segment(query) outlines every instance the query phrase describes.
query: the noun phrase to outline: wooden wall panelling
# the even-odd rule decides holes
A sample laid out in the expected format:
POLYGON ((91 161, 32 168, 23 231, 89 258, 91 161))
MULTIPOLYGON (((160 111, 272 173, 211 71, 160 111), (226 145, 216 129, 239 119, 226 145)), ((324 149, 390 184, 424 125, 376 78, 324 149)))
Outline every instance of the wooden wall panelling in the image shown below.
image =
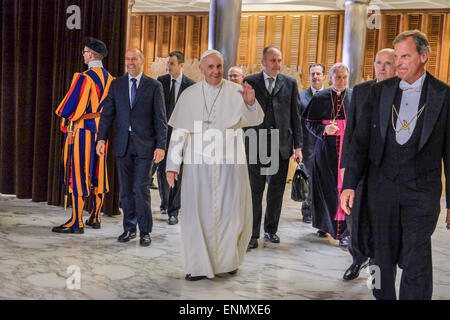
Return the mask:
POLYGON ((292 25, 293 17, 291 16, 284 16, 282 22, 282 27, 280 35, 281 39, 281 42, 280 49, 282 53, 283 64, 288 65, 286 66, 291 66, 291 53, 292 45, 291 41, 292 35, 292 25))
POLYGON ((365 54, 364 58, 363 79, 366 81, 375 78, 374 69, 374 62, 376 57, 378 40, 379 30, 375 29, 367 29, 366 41, 365 54))
POLYGON ((142 26, 143 26, 142 35, 142 41, 139 47, 144 51, 145 57, 144 72, 147 74, 151 74, 151 65, 156 57, 155 53, 156 33, 156 16, 144 16, 142 26))
POLYGON ((310 85, 308 72, 309 68, 309 62, 310 42, 312 23, 312 19, 314 18, 310 15, 306 15, 302 17, 303 19, 302 37, 300 40, 302 43, 303 49, 299 52, 302 57, 301 67, 302 69, 302 74, 307 75, 302 77, 302 84, 305 89, 310 85))
POLYGON ((208 50, 208 43, 209 23, 209 17, 207 16, 202 16, 201 19, 201 28, 200 47, 200 51, 198 57, 199 60, 201 56, 201 55, 204 51, 208 50))
POLYGON ((248 16, 243 16, 242 18, 241 16, 240 31, 238 48, 237 63, 238 66, 245 65, 245 66, 249 64, 248 55, 248 46, 250 37, 249 36, 249 27, 250 17, 248 16))
POLYGON ((450 83, 450 13, 447 13, 444 17, 444 25, 443 30, 442 47, 440 63, 440 80, 445 82, 450 83))
POLYGON ((338 22, 339 20, 339 29, 338 33, 337 46, 336 51, 337 49, 336 56, 336 62, 341 62, 343 59, 343 41, 344 29, 345 15, 343 14, 339 14, 338 17, 339 17, 338 22))
POLYGON ((265 46, 265 39, 266 17, 264 16, 258 15, 257 20, 257 24, 256 45, 256 50, 254 58, 254 62, 251 67, 252 72, 256 72, 258 71, 257 66, 260 65, 262 57, 263 50, 265 46))
POLYGON ((333 65, 338 62, 336 58, 337 44, 338 39, 337 35, 339 26, 339 17, 336 15, 331 15, 326 17, 328 21, 327 22, 327 28, 324 30, 327 30, 326 35, 326 41, 327 45, 324 49, 323 57, 322 59, 323 63, 326 67, 326 70, 330 70, 333 65))
POLYGON ((132 14, 131 20, 130 27, 131 25, 130 35, 131 39, 130 42, 130 46, 132 47, 136 47, 140 48, 141 42, 141 38, 142 23, 143 17, 141 16, 133 16, 132 14))
POLYGON ((400 28, 400 14, 388 14, 381 16, 381 30, 382 35, 378 38, 378 46, 377 51, 383 48, 393 48, 392 43, 396 36, 399 32, 400 28))
POLYGON ((408 22, 407 27, 403 30, 401 31, 420 29, 422 24, 422 20, 423 14, 404 14, 403 16, 409 17, 408 18, 408 22))
POLYGON ((193 33, 194 27, 194 21, 195 17, 190 15, 186 17, 185 36, 185 44, 184 53, 185 57, 191 57, 192 55, 193 48, 194 42, 194 37, 193 33))
POLYGON ((305 32, 306 28, 306 18, 303 14, 299 18, 299 30, 300 28, 298 43, 298 63, 297 65, 301 72, 302 77, 301 78, 303 88, 305 88, 306 82, 305 78, 309 77, 308 76, 308 69, 304 70, 304 62, 305 58, 306 58, 304 54, 305 50, 305 43, 304 39, 306 34, 305 32))
POLYGON ((299 64, 299 54, 300 32, 300 26, 301 28, 300 21, 301 16, 290 16, 289 19, 291 19, 290 24, 290 40, 289 38, 290 50, 284 55, 290 55, 290 66, 293 67, 297 67, 299 64))
MULTIPOLYGON (((303 69, 308 70, 310 64, 317 62, 318 57, 317 56, 318 41, 319 27, 319 16, 317 15, 312 15, 311 18, 311 22, 309 32, 308 47, 308 51, 304 53, 307 54, 307 59, 305 59, 306 65, 303 69)), ((307 81, 305 87, 309 87, 310 85, 309 76, 305 78, 307 81)))
POLYGON ((439 78, 439 58, 441 54, 441 46, 443 26, 443 15, 437 14, 429 14, 428 17, 427 35, 430 46, 431 52, 429 59, 427 63, 427 70, 434 76, 439 78))
POLYGON ((238 65, 245 66, 250 66, 250 68, 249 72, 253 71, 252 70, 253 65, 255 64, 258 59, 257 54, 257 49, 258 27, 258 16, 255 15, 249 16, 248 33, 247 56, 246 58, 247 64, 241 63, 238 65))
POLYGON ((183 52, 185 51, 185 44, 186 22, 186 16, 173 16, 171 19, 171 30, 170 45, 169 52, 177 50, 183 52))
POLYGON ((328 45, 328 40, 327 36, 328 36, 327 32, 324 31, 329 28, 328 27, 328 16, 323 15, 319 15, 318 26, 317 39, 316 58, 316 62, 321 63, 325 65, 326 64, 324 54, 326 53, 328 45))
POLYGON ((170 35, 171 17, 169 16, 158 16, 157 19, 156 38, 155 51, 157 57, 167 57, 169 53, 170 39, 171 33, 170 35))

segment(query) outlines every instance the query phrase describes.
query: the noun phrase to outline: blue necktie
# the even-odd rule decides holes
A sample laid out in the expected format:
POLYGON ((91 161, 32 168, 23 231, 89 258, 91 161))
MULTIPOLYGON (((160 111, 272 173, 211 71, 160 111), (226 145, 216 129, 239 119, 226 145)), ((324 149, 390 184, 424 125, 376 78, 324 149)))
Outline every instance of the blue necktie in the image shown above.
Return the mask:
POLYGON ((136 78, 132 78, 131 81, 132 81, 131 94, 131 107, 132 109, 135 101, 135 100, 137 89, 137 80, 136 78))

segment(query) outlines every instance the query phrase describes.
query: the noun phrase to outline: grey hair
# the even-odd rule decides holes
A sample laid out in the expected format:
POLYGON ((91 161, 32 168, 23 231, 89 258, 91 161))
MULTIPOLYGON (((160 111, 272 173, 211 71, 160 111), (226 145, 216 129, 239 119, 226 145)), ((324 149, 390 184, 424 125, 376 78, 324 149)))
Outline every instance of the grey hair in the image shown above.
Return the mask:
POLYGON ((241 68, 237 66, 233 66, 229 68, 228 73, 232 70, 236 70, 242 74, 243 76, 243 72, 242 68, 241 68))
POLYGON ((344 63, 340 62, 333 65, 333 66, 330 70, 329 72, 330 76, 336 75, 335 74, 336 69, 343 68, 345 68, 349 74, 350 72, 348 66, 344 63))
POLYGON ((394 46, 398 43, 405 40, 409 37, 412 37, 416 47, 416 49, 419 55, 423 54, 425 52, 431 52, 431 51, 427 37, 425 34, 416 29, 417 30, 408 30, 401 33, 394 39, 393 44, 394 46))

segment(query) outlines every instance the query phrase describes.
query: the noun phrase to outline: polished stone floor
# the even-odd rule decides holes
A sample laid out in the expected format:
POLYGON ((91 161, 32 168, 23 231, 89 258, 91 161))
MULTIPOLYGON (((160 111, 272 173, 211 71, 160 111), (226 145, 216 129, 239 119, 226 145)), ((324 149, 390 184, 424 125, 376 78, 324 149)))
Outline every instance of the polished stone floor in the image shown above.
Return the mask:
MULTIPOLYGON (((13 196, 0 195, 0 299, 212 299, 234 300, 245 299, 372 299, 371 291, 365 286, 368 275, 365 270, 357 280, 345 283, 342 279, 343 273, 351 262, 349 252, 337 246, 336 240, 316 238, 315 231, 310 225, 302 223, 298 204, 290 200, 288 184, 278 233, 282 242, 277 245, 260 242, 260 247, 247 253, 244 263, 235 276, 221 275, 211 280, 192 282, 184 281, 180 249, 180 225, 170 226, 166 223, 166 217, 159 214, 159 197, 156 190, 152 190, 152 203, 154 223, 151 247, 142 248, 136 240, 123 244, 115 241, 122 231, 122 217, 104 217, 101 230, 86 229, 84 235, 64 235, 52 233, 50 228, 66 221, 69 213, 60 208, 18 199, 13 196), (78 270, 80 275, 79 289, 76 281, 78 270)), ((445 217, 443 210, 433 238, 434 287, 433 299, 450 299, 450 232, 445 229, 444 221, 445 217)))

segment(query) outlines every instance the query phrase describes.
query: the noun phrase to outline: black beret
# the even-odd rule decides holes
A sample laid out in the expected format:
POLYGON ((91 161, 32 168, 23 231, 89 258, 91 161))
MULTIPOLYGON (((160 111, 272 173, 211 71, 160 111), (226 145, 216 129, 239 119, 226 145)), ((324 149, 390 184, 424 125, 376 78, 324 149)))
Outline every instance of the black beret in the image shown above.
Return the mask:
POLYGON ((85 46, 94 51, 97 53, 101 54, 104 57, 106 57, 108 53, 107 47, 106 47, 105 43, 97 39, 90 37, 86 37, 85 40, 85 46))

